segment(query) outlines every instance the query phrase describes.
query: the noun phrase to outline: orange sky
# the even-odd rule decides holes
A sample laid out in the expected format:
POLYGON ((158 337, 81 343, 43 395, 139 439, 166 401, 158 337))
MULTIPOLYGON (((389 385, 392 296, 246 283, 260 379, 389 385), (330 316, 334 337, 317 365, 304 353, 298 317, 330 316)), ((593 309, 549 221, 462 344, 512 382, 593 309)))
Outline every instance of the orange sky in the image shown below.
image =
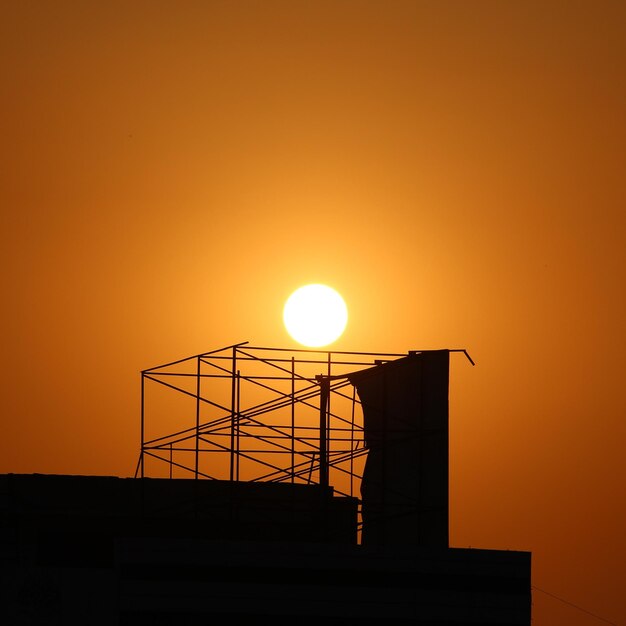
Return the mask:
MULTIPOLYGON (((4 2, 0 10, 1 126, 0 175, 3 366, 0 472, 133 475, 139 447, 139 373, 142 369, 241 341, 284 347, 294 346, 281 324, 282 305, 290 292, 305 282, 326 282, 343 293, 351 313, 348 328, 333 350, 405 352, 410 349, 467 348, 477 367, 453 356, 451 372, 451 543, 457 545, 533 552, 533 584, 617 623, 626 623, 625 417, 626 123, 626 3, 599 0, 524 2, 286 0, 54 2, 4 2)), ((591 626, 601 621, 536 591, 533 625, 591 626)))

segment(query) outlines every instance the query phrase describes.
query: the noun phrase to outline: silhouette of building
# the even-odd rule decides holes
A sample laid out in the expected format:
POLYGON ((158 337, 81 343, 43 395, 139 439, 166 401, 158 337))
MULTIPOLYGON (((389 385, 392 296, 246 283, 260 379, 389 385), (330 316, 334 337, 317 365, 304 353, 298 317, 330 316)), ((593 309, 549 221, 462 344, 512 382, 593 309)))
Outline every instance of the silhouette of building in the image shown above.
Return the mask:
POLYGON ((348 624, 381 622, 447 625, 530 626, 531 614, 531 556, 529 552, 448 547, 448 386, 450 353, 466 351, 413 351, 404 355, 280 350, 239 344, 142 372, 141 452, 134 478, 29 474, 0 476, 3 624, 201 625, 263 617, 275 624, 348 624), (150 386, 174 394, 175 402, 161 395, 158 403, 149 399, 150 386), (174 432, 163 416, 177 416, 174 432))

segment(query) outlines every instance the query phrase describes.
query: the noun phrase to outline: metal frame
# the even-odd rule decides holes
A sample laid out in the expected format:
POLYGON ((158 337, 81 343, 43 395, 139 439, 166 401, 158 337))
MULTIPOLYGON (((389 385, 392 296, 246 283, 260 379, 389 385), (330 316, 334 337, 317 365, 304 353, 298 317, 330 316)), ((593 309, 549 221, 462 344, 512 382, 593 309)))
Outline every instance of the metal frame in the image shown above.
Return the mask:
MULTIPOLYGON (((314 483, 332 487, 336 495, 357 497, 366 451, 363 439, 362 411, 354 388, 347 379, 347 374, 382 362, 404 357, 408 354, 347 352, 251 346, 243 342, 141 371, 141 449, 134 477, 156 476, 239 481, 314 483), (176 397, 178 403, 171 404, 162 392, 176 397), (162 400, 150 398, 157 388, 162 400)), ((463 353, 473 363, 466 350, 449 350, 463 353)))

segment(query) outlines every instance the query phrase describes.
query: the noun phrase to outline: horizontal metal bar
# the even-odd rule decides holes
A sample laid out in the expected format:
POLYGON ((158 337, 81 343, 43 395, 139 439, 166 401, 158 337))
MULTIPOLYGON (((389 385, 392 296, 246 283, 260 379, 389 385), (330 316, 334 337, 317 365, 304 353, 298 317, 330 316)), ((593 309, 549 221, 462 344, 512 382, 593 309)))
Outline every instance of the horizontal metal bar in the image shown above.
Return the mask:
POLYGON ((180 388, 153 377, 153 375, 145 374, 144 376, 150 380, 175 390, 191 397, 195 398, 199 398, 199 400, 226 412, 231 410, 219 404, 202 397, 196 394, 180 388))
POLYGON ((221 348, 211 351, 183 358, 164 364, 152 367, 142 371, 142 373, 146 373, 151 372, 155 370, 168 367, 187 361, 194 360, 200 357, 211 355, 247 344, 249 342, 245 341, 225 347, 221 348))
MULTIPOLYGON (((195 474, 195 470, 169 460, 170 459, 164 459, 158 455, 156 455, 148 451, 145 451, 145 454, 161 461, 167 464, 172 464, 181 468, 189 471, 195 474)), ((198 472, 198 474, 206 478, 215 480, 215 478, 207 474, 201 473, 203 472, 198 472)))
POLYGON ((369 352, 322 350, 302 348, 284 348, 274 347, 252 346, 246 346, 246 350, 273 351, 305 353, 313 353, 329 355, 336 354, 374 356, 406 356, 406 352, 402 354, 385 352, 369 352))

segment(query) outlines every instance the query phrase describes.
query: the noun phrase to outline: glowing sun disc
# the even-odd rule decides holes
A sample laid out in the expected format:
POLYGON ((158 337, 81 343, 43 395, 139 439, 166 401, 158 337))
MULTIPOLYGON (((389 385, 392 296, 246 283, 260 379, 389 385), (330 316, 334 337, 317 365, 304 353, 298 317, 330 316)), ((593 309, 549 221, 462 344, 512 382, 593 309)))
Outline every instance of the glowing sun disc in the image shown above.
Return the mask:
POLYGON ((286 302, 283 311, 283 321, 290 336, 299 343, 308 347, 322 347, 334 342, 343 332, 347 324, 348 316, 347 306, 339 293, 330 287, 322 284, 310 284, 302 287, 293 292, 286 302))

